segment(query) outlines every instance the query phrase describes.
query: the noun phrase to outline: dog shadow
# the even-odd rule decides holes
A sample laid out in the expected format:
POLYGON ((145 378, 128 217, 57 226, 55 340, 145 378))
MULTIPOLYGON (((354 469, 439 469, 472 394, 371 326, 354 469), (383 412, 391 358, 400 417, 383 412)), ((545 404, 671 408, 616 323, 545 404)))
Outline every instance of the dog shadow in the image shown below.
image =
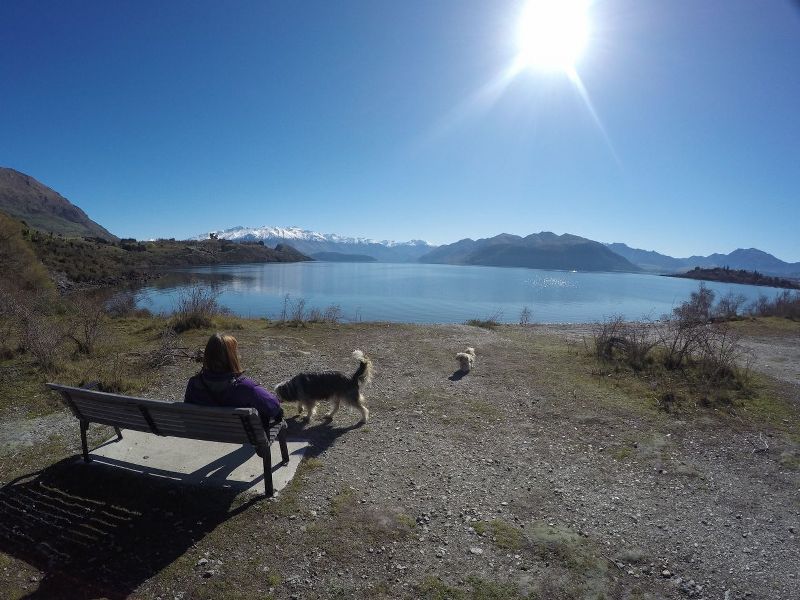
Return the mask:
POLYGON ((458 381, 460 380, 468 374, 468 372, 460 369, 457 369, 452 375, 448 377, 448 380, 453 381, 458 381))
POLYGON ((261 498, 242 498, 237 490, 206 488, 200 494, 193 486, 176 486, 173 481, 149 478, 121 469, 102 468, 71 457, 38 472, 22 476, 0 487, 0 551, 29 564, 45 574, 23 598, 32 599, 86 600, 99 597, 115 600, 129 597, 140 585, 170 565, 225 521, 247 509, 261 498))
POLYGON ((347 426, 335 426, 333 418, 327 417, 307 423, 299 414, 286 419, 287 425, 287 439, 301 439, 306 441, 310 444, 305 453, 305 457, 317 457, 322 454, 334 444, 338 438, 352 431, 362 428, 365 424, 361 421, 347 426))

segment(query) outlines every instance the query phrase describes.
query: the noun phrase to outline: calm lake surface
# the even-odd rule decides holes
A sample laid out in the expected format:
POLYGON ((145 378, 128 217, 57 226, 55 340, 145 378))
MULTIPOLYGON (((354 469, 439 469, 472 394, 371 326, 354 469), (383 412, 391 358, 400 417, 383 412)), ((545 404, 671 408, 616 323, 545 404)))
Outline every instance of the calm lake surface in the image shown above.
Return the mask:
MULTIPOLYGON (((290 304, 304 298, 307 308, 324 309, 330 305, 340 305, 344 321, 384 321, 418 323, 454 323, 497 315, 502 322, 518 323, 521 310, 526 306, 532 311, 531 321, 549 323, 592 322, 617 314, 629 319, 660 316, 669 312, 699 287, 697 281, 642 274, 569 272, 511 268, 382 263, 312 263, 226 265, 176 270, 153 285, 142 289, 140 305, 156 312, 172 312, 179 296, 187 287, 198 283, 211 286, 219 293, 219 302, 240 316, 277 318, 282 312, 286 294, 290 295, 290 304)), ((706 282, 719 298, 731 291, 752 300, 763 294, 772 297, 780 290, 772 288, 706 282)))

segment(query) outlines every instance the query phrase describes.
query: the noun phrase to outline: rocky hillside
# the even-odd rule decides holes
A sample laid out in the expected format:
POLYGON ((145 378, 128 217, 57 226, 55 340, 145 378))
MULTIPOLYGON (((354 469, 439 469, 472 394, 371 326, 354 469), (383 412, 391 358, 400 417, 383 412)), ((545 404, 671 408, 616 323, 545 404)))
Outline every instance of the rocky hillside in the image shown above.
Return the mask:
POLYGON ((91 220, 85 212, 58 193, 30 176, 9 168, 0 167, 0 210, 17 219, 25 222, 28 226, 42 231, 56 233, 69 236, 95 237, 111 241, 118 239, 100 225, 91 220))
POLYGON ((641 270, 623 257, 616 254, 600 243, 570 234, 557 235, 549 231, 523 237, 507 234, 479 240, 465 239, 455 243, 439 247, 420 258, 420 262, 430 263, 534 268, 547 269, 593 271, 620 271, 633 272, 641 270))

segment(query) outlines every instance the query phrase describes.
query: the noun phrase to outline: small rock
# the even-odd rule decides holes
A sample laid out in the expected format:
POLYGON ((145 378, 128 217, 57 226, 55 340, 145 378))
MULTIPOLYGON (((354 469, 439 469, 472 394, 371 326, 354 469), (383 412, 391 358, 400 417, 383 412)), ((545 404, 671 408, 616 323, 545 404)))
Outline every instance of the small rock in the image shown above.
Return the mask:
POLYGON ((209 578, 215 575, 215 572, 212 570, 207 570, 203 573, 202 577, 205 578, 209 578))
POLYGON ((484 552, 482 548, 476 547, 471 547, 469 552, 475 555, 483 555, 484 552))
POLYGON ((669 570, 665 569, 661 572, 662 577, 668 578, 672 576, 671 572, 669 570))
POLYGON ((210 561, 206 558, 201 558, 201 559, 197 561, 196 566, 203 566, 205 565, 210 561))

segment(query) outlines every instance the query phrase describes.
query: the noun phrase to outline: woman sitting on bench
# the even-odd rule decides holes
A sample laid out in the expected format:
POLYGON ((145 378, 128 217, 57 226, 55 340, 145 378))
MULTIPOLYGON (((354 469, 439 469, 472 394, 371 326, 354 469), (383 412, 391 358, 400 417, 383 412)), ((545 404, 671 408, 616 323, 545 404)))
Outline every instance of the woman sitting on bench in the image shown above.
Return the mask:
POLYGON ((243 376, 243 370, 240 365, 237 340, 230 335, 216 333, 210 337, 206 345, 203 358, 203 367, 200 373, 190 378, 185 393, 184 402, 208 406, 219 406, 241 408, 251 407, 257 410, 266 430, 270 429, 270 423, 283 419, 283 410, 278 399, 251 379, 243 376))

